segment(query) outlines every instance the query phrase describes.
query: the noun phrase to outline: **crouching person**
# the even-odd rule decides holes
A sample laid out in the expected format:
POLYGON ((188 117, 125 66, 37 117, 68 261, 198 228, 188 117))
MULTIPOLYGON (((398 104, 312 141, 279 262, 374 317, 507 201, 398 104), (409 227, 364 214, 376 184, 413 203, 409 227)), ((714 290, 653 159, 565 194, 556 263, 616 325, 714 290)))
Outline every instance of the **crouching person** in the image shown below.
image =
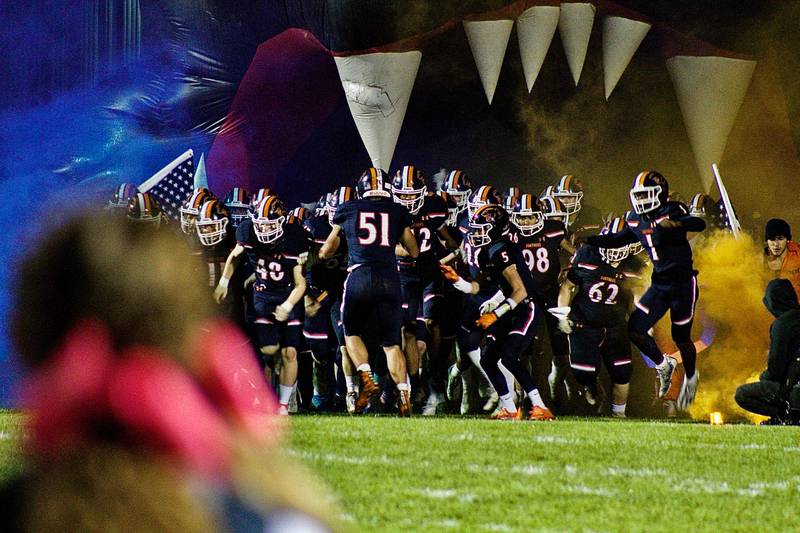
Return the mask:
POLYGON ((786 279, 774 279, 768 284, 763 302, 766 307, 776 318, 770 328, 770 345, 766 370, 762 372, 758 382, 744 384, 738 387, 735 394, 735 399, 738 405, 747 411, 770 417, 765 423, 779 425, 797 423, 800 404, 800 388, 796 388, 800 377, 800 362, 797 357, 800 350, 800 305, 795 291, 790 281, 786 279))

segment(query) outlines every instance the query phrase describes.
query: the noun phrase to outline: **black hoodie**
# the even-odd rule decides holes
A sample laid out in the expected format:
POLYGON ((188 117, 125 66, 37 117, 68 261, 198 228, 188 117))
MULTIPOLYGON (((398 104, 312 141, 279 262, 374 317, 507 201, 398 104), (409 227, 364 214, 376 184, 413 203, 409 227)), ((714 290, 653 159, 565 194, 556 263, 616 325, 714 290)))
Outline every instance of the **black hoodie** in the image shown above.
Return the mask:
POLYGON ((790 281, 785 279, 776 279, 769 282, 765 294, 763 302, 766 307, 776 318, 770 329, 771 338, 767 368, 761 375, 761 380, 781 383, 782 388, 786 386, 787 375, 791 364, 796 358, 800 347, 800 306, 797 295, 790 281))

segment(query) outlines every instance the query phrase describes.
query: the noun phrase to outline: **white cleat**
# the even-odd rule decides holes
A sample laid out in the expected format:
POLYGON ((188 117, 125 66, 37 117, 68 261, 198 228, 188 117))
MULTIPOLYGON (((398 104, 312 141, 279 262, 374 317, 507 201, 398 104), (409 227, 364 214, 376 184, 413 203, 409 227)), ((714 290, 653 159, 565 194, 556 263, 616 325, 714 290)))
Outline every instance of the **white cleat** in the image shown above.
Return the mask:
POLYGON ((356 410, 356 406, 357 394, 354 392, 348 392, 345 399, 347 414, 354 415, 356 410))
POLYGON ((495 389, 491 389, 488 397, 485 403, 481 409, 485 412, 493 412, 497 406, 499 402, 499 396, 495 389))
POLYGON ((584 396, 587 403, 591 406, 595 406, 597 403, 597 396, 596 392, 589 387, 584 387, 584 396))
POLYGON ((679 410, 686 411, 693 402, 696 394, 699 377, 699 371, 697 369, 691 378, 684 377, 679 395, 677 401, 677 406, 679 410))
POLYGON ((436 393, 431 393, 427 399, 426 403, 423 408, 421 412, 422 416, 435 416, 444 402, 442 398, 436 393))
POLYGON ((672 378, 677 362, 673 357, 666 355, 664 357, 664 362, 662 367, 656 367, 656 373, 659 380, 659 386, 658 397, 663 398, 669 390, 672 382, 672 378))
POLYGON ((459 377, 461 376, 461 372, 455 364, 454 364, 449 367, 448 374, 446 392, 446 396, 448 400, 452 400, 456 393, 458 385, 459 377))
POLYGON ((285 404, 279 404, 278 415, 281 416, 289 416, 289 409, 287 405, 285 404))

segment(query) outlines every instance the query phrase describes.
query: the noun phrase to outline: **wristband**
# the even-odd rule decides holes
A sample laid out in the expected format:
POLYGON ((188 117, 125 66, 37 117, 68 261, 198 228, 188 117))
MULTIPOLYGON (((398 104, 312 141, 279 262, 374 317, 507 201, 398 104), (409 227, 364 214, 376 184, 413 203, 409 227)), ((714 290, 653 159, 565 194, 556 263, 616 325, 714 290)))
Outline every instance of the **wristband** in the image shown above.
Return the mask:
POLYGON ((219 283, 220 286, 227 289, 229 285, 230 279, 231 278, 222 277, 220 278, 219 283))
POLYGON ((495 315, 499 318, 508 312, 516 308, 517 304, 511 297, 504 299, 503 303, 498 306, 494 311, 495 315))
POLYGON ((460 278, 455 282, 453 282, 453 286, 458 290, 463 293, 468 294, 472 294, 472 283, 460 278))
POLYGON ((295 305, 287 301, 285 301, 278 306, 283 309, 287 314, 291 313, 292 310, 294 306, 295 305))

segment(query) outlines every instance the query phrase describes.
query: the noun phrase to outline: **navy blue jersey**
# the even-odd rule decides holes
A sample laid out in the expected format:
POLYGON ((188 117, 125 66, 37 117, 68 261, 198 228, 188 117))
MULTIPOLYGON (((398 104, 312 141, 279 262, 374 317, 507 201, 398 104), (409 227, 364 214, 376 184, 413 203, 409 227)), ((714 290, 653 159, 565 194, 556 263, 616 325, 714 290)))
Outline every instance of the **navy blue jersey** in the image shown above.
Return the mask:
POLYGON ((625 217, 627 226, 622 232, 612 235, 602 235, 590 237, 587 241, 596 246, 613 248, 640 241, 647 252, 653 264, 654 273, 679 273, 691 277, 692 269, 692 252, 687 237, 687 231, 702 231, 706 225, 700 218, 689 216, 687 208, 681 203, 671 201, 653 212, 642 215, 629 211, 625 217), (658 225, 666 219, 681 221, 684 226, 676 228, 665 228, 658 225))
POLYGON ((396 269, 395 246, 399 243, 404 230, 412 224, 409 212, 402 206, 389 199, 372 200, 368 199, 351 200, 341 205, 334 216, 333 222, 341 227, 349 253, 349 266, 362 265, 383 266, 396 269))
POLYGON ((627 280, 631 278, 638 278, 638 274, 626 270, 624 262, 615 267, 606 262, 601 256, 597 247, 587 244, 580 247, 576 253, 567 276, 570 281, 577 286, 577 292, 571 304, 570 318, 579 324, 591 327, 625 326, 631 298, 627 280))
POLYGON ((538 232, 529 236, 522 235, 517 228, 513 226, 508 238, 520 248, 527 267, 533 278, 535 286, 535 293, 531 295, 542 302, 551 302, 557 297, 558 287, 558 280, 561 270, 561 262, 560 258, 561 244, 566 235, 566 229, 563 223, 551 219, 545 221, 544 226, 538 232))
POLYGON ((418 213, 411 215, 411 223, 409 227, 417 241, 419 249, 419 256, 415 259, 408 257, 397 257, 397 263, 401 272, 418 272, 424 275, 429 275, 433 273, 438 273, 437 261, 446 254, 446 250, 439 238, 438 231, 447 223, 447 205, 444 199, 432 193, 427 193, 424 202, 418 213))
MULTIPOLYGON (((347 276, 347 249, 346 244, 342 242, 331 258, 325 260, 317 259, 307 266, 306 278, 310 294, 315 297, 324 290, 335 296, 342 293, 344 282, 347 276)), ((313 217, 305 221, 304 226, 306 230, 310 235, 312 240, 312 247, 318 258, 318 251, 325 242, 332 229, 327 214, 313 217)))
MULTIPOLYGON (((208 281, 210 287, 215 287, 218 283, 228 257, 236 244, 235 230, 230 226, 228 226, 224 239, 218 244, 211 246, 203 246, 201 252, 202 257, 208 268, 208 281)), ((240 273, 244 270, 238 268, 231 283, 237 283, 240 278, 240 273)), ((245 278, 241 278, 242 283, 245 278)))
POLYGON ((477 254, 477 260, 480 271, 484 276, 489 276, 499 284, 500 288, 507 297, 513 292, 511 286, 503 274, 504 269, 514 264, 530 298, 535 294, 535 285, 531 274, 527 267, 521 251, 515 244, 504 239, 480 248, 477 254))
POLYGON ((297 265, 300 254, 309 251, 309 240, 307 232, 298 224, 283 224, 284 234, 276 243, 264 244, 258 240, 253 229, 252 220, 244 219, 238 227, 236 234, 237 243, 244 247, 249 261, 256 274, 255 290, 270 296, 286 298, 294 286, 293 268, 297 265))

